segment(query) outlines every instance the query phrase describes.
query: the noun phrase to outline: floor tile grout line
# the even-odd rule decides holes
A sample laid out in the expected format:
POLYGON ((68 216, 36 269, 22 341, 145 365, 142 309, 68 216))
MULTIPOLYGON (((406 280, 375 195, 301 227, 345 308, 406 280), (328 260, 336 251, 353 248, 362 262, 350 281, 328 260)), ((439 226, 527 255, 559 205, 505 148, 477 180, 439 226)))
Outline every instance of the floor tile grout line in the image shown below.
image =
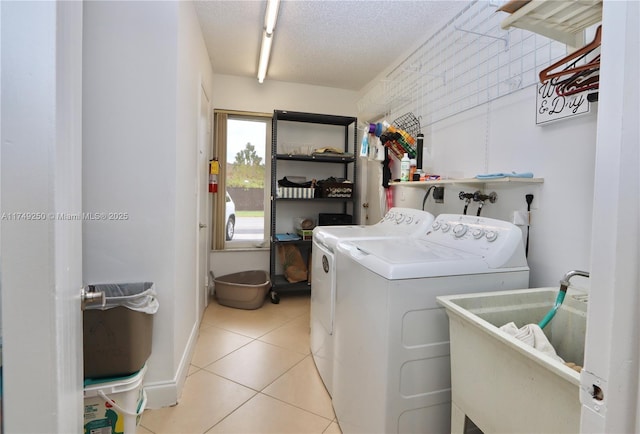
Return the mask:
MULTIPOLYGON (((293 368, 301 363, 305 360, 307 356, 304 357, 289 368, 264 387, 262 388, 260 392, 262 392, 267 388, 277 381, 286 374, 293 369, 293 368)), ((272 395, 267 395, 270 396, 272 395)))
POLYGON ((206 368, 229 356, 233 354, 237 351, 247 346, 257 340, 257 339, 250 338, 251 340, 242 345, 228 353, 220 357, 219 357, 210 363, 203 367, 199 368, 207 371, 208 372, 214 373, 212 371, 208 371, 206 368))
MULTIPOLYGON (((294 318, 284 320, 283 323, 276 326, 257 336, 251 336, 225 327, 217 324, 207 323, 208 328, 214 327, 220 330, 222 330, 252 339, 258 339, 283 327, 307 314, 306 313, 302 313, 304 314, 299 315, 294 318)), ((199 328, 198 333, 199 335, 202 328, 202 322, 199 328)))
POLYGON ((273 399, 286 405, 292 407, 310 414, 321 418, 329 422, 324 428, 322 432, 324 433, 335 420, 335 416, 333 419, 329 419, 324 416, 318 414, 292 404, 267 394, 260 391, 258 391, 237 407, 232 410, 216 423, 212 426, 206 429, 203 433, 204 434, 208 432, 229 417, 234 413, 239 410, 250 401, 260 395, 273 399))
POLYGON ((213 425, 208 428, 204 430, 202 434, 204 434, 208 432, 216 426, 223 422, 226 419, 245 405, 251 400, 255 398, 260 392, 259 391, 255 391, 255 389, 250 389, 256 392, 250 396, 250 397, 235 408, 228 413, 226 415, 213 425))
MULTIPOLYGON (((296 352, 292 350, 287 350, 295 353, 299 355, 303 355, 302 359, 301 359, 270 382, 263 387, 262 389, 258 390, 253 387, 247 385, 226 377, 222 375, 209 370, 205 368, 201 368, 211 374, 216 375, 224 379, 235 383, 242 386, 258 392, 262 391, 280 378, 304 360, 308 356, 301 353, 296 352)), ((264 342, 260 341, 261 343, 273 346, 279 349, 283 348, 264 342)), ((220 359, 220 360, 234 353, 232 352, 220 359)), ((253 341, 246 344, 245 346, 253 342, 253 341)), ((207 366, 211 366, 214 362, 207 366)))
POLYGON ((208 374, 214 375, 222 379, 233 383, 242 387, 250 390, 257 393, 259 393, 262 391, 255 388, 239 382, 239 381, 232 379, 217 373, 204 369, 208 374))
MULTIPOLYGON (((210 326, 221 330, 235 334, 239 336, 248 338, 253 340, 242 346, 244 346, 256 340, 261 342, 287 350, 296 352, 302 354, 309 354, 311 353, 292 350, 289 348, 279 345, 262 340, 266 335, 270 334, 294 321, 306 314, 303 314, 289 321, 288 321, 283 324, 272 329, 257 337, 248 336, 222 327, 216 326, 210 326)), ((230 353, 216 360, 217 361, 232 353, 230 353)), ((243 347, 238 347, 235 351, 243 347)))
MULTIPOLYGON (((211 374, 249 389, 255 392, 250 398, 224 416, 222 419, 212 426, 205 430, 203 434, 209 431, 226 419, 259 394, 276 400, 292 407, 327 420, 326 417, 277 398, 266 393, 263 391, 276 381, 295 367, 304 361, 309 355, 307 355, 293 365, 279 376, 259 390, 246 385, 216 373, 214 373, 203 368, 202 369, 211 374)), ((324 428, 323 433, 330 426, 334 419, 329 419, 329 424, 324 428)), ((262 341, 260 342, 280 348, 282 348, 262 341)), ((247 345, 258 339, 257 338, 246 344, 247 345)))
MULTIPOLYGON (((282 402, 286 403, 292 406, 324 418, 326 419, 326 417, 317 414, 282 400, 266 393, 263 391, 266 389, 308 358, 312 355, 310 354, 295 353, 305 355, 299 361, 295 363, 281 374, 275 378, 259 390, 247 385, 232 379, 206 369, 206 367, 201 369, 204 370, 208 373, 212 374, 224 379, 232 382, 241 386, 265 395, 278 400, 282 402)), ((270 345, 279 349, 283 349, 283 348, 266 342, 260 341, 260 342, 265 344, 270 345)), ((232 354, 232 352, 217 360, 220 360, 232 354)), ((245 346, 250 344, 252 342, 248 342, 245 346)), ((284 349, 289 351, 296 352, 292 350, 284 349)), ((216 362, 212 362, 209 366, 216 362)))
POLYGON ((310 414, 321 418, 327 420, 331 423, 335 418, 336 417, 331 418, 327 418, 327 417, 309 410, 286 401, 277 397, 268 394, 262 391, 261 390, 260 394, 280 402, 289 406, 305 412, 310 414))
POLYGON ((222 327, 215 325, 211 325, 210 323, 210 326, 215 327, 221 330, 236 334, 240 336, 252 339, 257 339, 265 335, 278 328, 280 327, 278 326, 256 337, 241 333, 237 331, 222 327))
MULTIPOLYGON (((192 365, 199 369, 203 369, 206 370, 206 368, 219 361, 230 356, 241 349, 257 341, 263 344, 271 346, 275 348, 287 351, 306 356, 311 353, 305 353, 281 346, 264 341, 259 338, 251 338, 247 337, 252 340, 244 344, 230 352, 220 357, 203 367, 199 367, 190 363, 192 365)), ((214 372, 210 371, 206 371, 209 372, 214 372)))
MULTIPOLYGON (((233 333, 245 337, 252 339, 258 339, 282 327, 292 321, 293 321, 293 319, 291 320, 286 320, 284 323, 274 327, 274 328, 270 329, 262 334, 256 337, 247 335, 227 328, 222 327, 218 325, 214 325, 210 323, 208 323, 209 326, 218 328, 219 329, 233 333)), ((299 318, 300 317, 296 317, 295 319, 299 318)))
MULTIPOLYGON (((272 398, 299 409, 323 418, 328 419, 324 416, 307 409, 298 406, 294 404, 277 397, 269 394, 264 391, 281 378, 292 370, 297 366, 304 362, 308 357, 311 357, 311 354, 309 354, 304 357, 298 362, 292 366, 286 371, 284 372, 261 390, 259 392, 264 395, 272 398)), ((336 419, 335 413, 334 411, 334 415, 332 419, 329 419, 332 421, 336 419)), ((333 411, 333 404, 332 409, 333 411)))

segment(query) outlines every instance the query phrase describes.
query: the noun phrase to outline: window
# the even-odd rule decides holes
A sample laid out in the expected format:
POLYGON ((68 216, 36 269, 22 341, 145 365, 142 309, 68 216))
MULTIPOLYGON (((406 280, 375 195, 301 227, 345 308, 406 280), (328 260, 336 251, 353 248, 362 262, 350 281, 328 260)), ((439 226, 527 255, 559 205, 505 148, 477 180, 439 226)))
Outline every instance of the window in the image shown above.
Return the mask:
POLYGON ((270 167, 269 154, 271 131, 271 115, 217 110, 214 113, 215 137, 215 154, 220 164, 219 191, 225 191, 224 195, 217 195, 215 202, 213 245, 215 250, 246 248, 257 248, 266 246, 268 241, 269 191, 269 179, 270 167))

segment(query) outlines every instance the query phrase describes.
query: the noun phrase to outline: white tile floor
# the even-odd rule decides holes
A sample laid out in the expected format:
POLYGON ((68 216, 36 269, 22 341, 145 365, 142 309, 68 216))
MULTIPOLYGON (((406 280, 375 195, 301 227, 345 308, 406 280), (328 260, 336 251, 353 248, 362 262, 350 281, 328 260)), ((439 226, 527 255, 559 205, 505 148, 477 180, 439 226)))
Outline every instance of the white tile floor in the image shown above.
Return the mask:
POLYGON ((144 411, 137 434, 164 433, 197 434, 212 433, 340 433, 329 396, 317 372, 309 350, 309 295, 283 295, 280 304, 271 304, 268 300, 258 310, 244 310, 225 307, 212 300, 205 312, 190 369, 179 403, 173 407, 144 411))

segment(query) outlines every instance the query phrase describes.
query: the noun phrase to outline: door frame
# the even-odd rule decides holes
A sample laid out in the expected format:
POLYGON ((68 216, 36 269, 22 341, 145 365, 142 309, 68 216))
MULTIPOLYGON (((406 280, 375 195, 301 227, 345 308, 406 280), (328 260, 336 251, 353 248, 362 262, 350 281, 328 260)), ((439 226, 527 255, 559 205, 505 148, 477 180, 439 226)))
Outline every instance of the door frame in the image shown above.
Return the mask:
POLYGON ((195 266, 196 278, 196 305, 197 319, 201 316, 208 303, 209 287, 212 283, 208 280, 211 224, 210 210, 211 204, 208 189, 208 163, 211 155, 212 119, 210 100, 202 81, 200 81, 199 98, 196 152, 196 223, 196 262, 195 266), (203 120, 202 112, 206 108, 206 115, 203 120), (204 272, 201 264, 204 254, 204 272))
POLYGON ((3 420, 5 432, 83 432, 83 360, 80 294, 82 281, 82 2, 0 2, 2 69, 0 93, 1 128, 0 174, 1 184, 0 205, 3 212, 16 217, 0 221, 0 259, 2 308, 4 408, 3 420))

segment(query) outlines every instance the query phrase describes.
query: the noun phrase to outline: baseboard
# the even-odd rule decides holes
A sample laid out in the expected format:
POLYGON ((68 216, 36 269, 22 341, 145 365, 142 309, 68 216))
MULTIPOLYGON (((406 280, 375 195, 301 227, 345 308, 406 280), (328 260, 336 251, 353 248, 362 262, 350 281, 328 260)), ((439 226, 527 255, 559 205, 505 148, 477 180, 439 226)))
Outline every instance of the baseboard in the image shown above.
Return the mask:
POLYGON ((191 361, 197 340, 201 320, 194 325, 184 352, 179 365, 175 376, 171 381, 150 383, 144 383, 144 389, 147 395, 147 409, 156 409, 175 405, 179 402, 189 370, 191 361))

